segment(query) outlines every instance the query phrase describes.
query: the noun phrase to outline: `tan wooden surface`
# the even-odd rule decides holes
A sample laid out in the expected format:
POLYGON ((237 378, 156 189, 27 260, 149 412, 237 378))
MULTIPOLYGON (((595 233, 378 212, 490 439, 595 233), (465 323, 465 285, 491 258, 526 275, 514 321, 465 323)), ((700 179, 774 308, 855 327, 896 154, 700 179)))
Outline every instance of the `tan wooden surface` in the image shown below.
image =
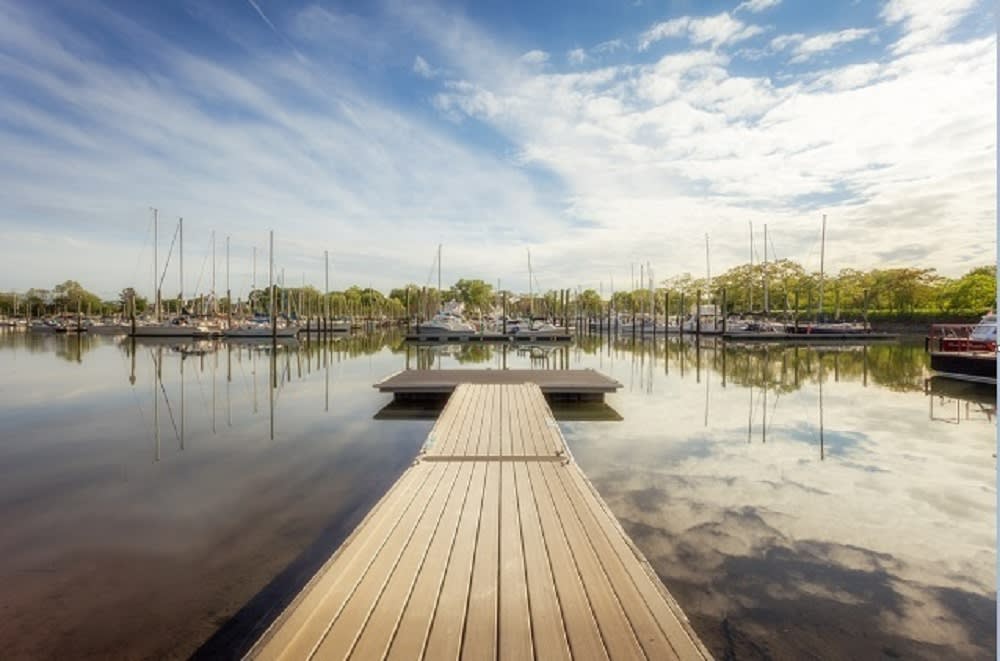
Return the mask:
POLYGON ((532 384, 460 384, 436 422, 419 457, 251 650, 250 658, 277 659, 703 659, 709 656, 671 597, 572 459, 538 385, 532 384))

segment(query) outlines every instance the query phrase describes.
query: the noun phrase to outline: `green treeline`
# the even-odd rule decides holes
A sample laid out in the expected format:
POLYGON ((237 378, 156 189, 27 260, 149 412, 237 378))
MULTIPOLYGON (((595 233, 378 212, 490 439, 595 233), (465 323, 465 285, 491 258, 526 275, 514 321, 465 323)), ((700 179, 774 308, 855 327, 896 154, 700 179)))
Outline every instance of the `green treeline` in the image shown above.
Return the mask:
MULTIPOLYGON (((823 314, 828 317, 858 318, 867 311, 870 319, 895 319, 975 317, 993 308, 996 299, 997 279, 995 266, 975 267, 959 278, 946 278, 930 268, 844 269, 821 282, 818 272, 809 272, 792 260, 779 260, 766 264, 742 264, 712 278, 711 282, 686 273, 659 282, 652 292, 646 288, 614 292, 611 302, 616 311, 655 311, 661 315, 668 298, 672 315, 681 312, 681 296, 688 311, 700 295, 703 303, 723 303, 728 312, 763 312, 765 305, 765 282, 767 307, 773 314, 823 314)), ((460 279, 447 290, 409 285, 391 289, 387 295, 373 288, 354 286, 325 294, 311 286, 275 290, 277 309, 299 316, 429 317, 446 301, 463 302, 467 316, 477 317, 500 307, 505 299, 511 315, 607 314, 609 300, 592 288, 581 291, 555 290, 534 294, 500 291, 481 279, 460 279)), ((134 295, 139 315, 153 304, 126 287, 114 301, 103 300, 72 279, 48 289, 30 289, 22 294, 0 293, 0 314, 7 315, 29 311, 34 315, 61 313, 120 314, 134 295)), ((180 301, 163 297, 164 309, 177 310, 182 307, 197 312, 227 312, 230 302, 223 297, 213 301, 204 296, 180 301)), ((271 307, 268 289, 252 291, 248 301, 232 301, 233 309, 267 312, 271 307)))

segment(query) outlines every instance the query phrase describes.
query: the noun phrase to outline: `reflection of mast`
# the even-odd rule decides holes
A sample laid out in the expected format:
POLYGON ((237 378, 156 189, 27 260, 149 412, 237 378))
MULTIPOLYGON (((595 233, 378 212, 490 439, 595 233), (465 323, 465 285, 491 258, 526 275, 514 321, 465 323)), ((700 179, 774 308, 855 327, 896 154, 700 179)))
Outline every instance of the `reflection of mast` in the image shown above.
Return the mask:
POLYGON ((159 398, 158 386, 160 377, 160 368, 162 360, 162 349, 157 347, 157 353, 154 359, 154 376, 153 380, 154 400, 154 427, 155 449, 155 461, 159 462, 160 456, 159 410, 158 402, 159 398))
POLYGON ((270 434, 270 440, 274 440, 275 417, 274 416, 274 395, 277 384, 277 376, 276 347, 272 345, 270 365, 269 402, 270 434))
POLYGON ((821 461, 825 459, 824 432, 823 405, 823 385, 824 375, 822 355, 818 353, 819 365, 819 430, 821 457, 821 461))
POLYGON ((185 356, 182 354, 180 364, 180 448, 183 452, 185 448, 185 413, 184 370, 185 356))
POLYGON ((232 421, 231 400, 230 393, 232 377, 232 345, 227 343, 227 378, 226 389, 227 411, 227 426, 232 427, 232 421))

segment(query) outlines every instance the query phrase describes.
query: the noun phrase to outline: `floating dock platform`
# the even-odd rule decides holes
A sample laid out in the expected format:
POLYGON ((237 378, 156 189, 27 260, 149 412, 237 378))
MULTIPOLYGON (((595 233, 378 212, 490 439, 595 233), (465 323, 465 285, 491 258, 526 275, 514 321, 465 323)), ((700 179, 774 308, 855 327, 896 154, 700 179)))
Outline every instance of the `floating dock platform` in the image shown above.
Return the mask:
POLYGON ((381 392, 393 393, 397 399, 446 397, 451 395, 459 384, 496 385, 509 385, 529 383, 537 384, 543 394, 558 400, 603 401, 605 394, 616 392, 623 384, 592 369, 558 370, 511 369, 505 370, 482 369, 444 369, 440 370, 402 370, 373 385, 381 392))
POLYGON ((422 453, 248 653, 251 659, 614 659, 699 660, 712 658, 671 596, 573 460, 537 384, 463 384, 458 386, 428 437, 422 453))

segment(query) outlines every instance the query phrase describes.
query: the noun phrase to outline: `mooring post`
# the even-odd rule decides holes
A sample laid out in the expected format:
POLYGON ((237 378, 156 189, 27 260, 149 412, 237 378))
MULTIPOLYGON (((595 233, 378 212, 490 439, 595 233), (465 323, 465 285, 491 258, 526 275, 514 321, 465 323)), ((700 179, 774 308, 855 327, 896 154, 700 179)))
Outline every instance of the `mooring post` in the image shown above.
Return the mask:
POLYGON ((696 297, 695 326, 696 336, 700 337, 701 331, 701 293, 700 289, 696 291, 696 297))
POLYGON ((722 287, 721 292, 722 323, 721 330, 724 336, 725 332, 726 334, 727 322, 726 292, 726 289, 722 287))
POLYGON ((685 295, 683 290, 680 295, 680 311, 679 315, 680 321, 680 337, 684 338, 683 337, 684 333, 684 324, 685 320, 684 316, 685 306, 685 295))

